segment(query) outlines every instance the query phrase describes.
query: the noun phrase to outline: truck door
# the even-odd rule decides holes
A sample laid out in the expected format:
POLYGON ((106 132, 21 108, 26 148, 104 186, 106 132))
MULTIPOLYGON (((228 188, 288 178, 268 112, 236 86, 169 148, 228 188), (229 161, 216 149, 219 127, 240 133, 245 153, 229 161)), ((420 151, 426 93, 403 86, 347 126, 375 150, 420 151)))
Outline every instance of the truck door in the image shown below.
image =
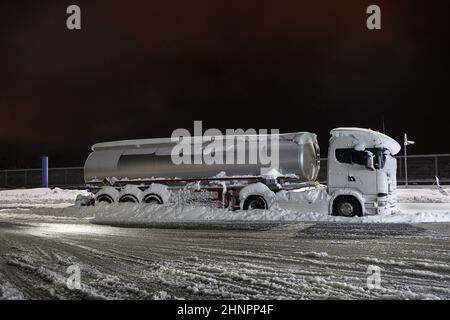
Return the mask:
POLYGON ((333 153, 329 155, 328 166, 328 185, 330 189, 344 188, 348 188, 348 174, 349 168, 348 168, 351 163, 351 149, 336 149, 333 153), (331 158, 334 156, 334 159, 331 158))
POLYGON ((348 187, 352 188, 357 190, 363 194, 368 195, 377 195, 377 177, 376 170, 372 170, 366 167, 367 159, 368 154, 364 151, 359 151, 352 149, 347 149, 351 151, 351 163, 348 169, 348 187))

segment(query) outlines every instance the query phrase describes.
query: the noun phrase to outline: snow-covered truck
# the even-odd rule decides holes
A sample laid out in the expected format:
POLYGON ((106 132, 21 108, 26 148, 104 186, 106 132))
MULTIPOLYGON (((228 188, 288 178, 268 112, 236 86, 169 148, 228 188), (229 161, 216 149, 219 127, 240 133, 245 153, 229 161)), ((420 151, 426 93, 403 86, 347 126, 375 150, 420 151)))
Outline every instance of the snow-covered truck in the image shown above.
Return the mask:
MULTIPOLYGON (((265 147, 272 153, 271 141, 276 137, 278 157, 277 169, 264 171, 264 166, 260 161, 252 162, 248 161, 216 163, 173 163, 173 151, 178 142, 171 138, 129 140, 99 143, 92 146, 92 151, 86 161, 84 171, 86 184, 95 195, 95 202, 118 203, 124 202, 162 204, 179 201, 212 202, 231 209, 269 209, 276 200, 279 193, 286 199, 295 205, 296 197, 292 196, 299 188, 307 186, 318 186, 317 178, 320 168, 320 153, 316 135, 307 131, 287 134, 267 135, 269 142, 265 147)), ((400 151, 400 145, 393 139, 382 133, 368 129, 356 128, 337 128, 332 130, 328 148, 326 197, 329 214, 347 216, 358 216, 392 212, 396 206, 396 160, 393 156, 400 151)), ((238 139, 243 143, 231 144, 224 143, 223 151, 228 155, 233 154, 234 159, 239 152, 250 153, 258 152, 258 144, 252 143, 255 139, 260 139, 261 135, 221 136, 225 141, 238 139)), ((207 151, 204 140, 192 139, 193 149, 203 154, 217 152, 217 149, 207 151), (194 147, 195 143, 200 144, 199 148, 194 147)))

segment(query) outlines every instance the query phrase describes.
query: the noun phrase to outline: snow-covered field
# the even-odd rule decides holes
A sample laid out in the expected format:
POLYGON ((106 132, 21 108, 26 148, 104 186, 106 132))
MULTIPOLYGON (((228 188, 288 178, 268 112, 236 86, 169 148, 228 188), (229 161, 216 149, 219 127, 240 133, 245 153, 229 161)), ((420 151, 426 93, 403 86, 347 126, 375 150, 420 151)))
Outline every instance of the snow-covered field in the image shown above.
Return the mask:
POLYGON ((433 189, 399 189, 399 212, 393 215, 349 218, 332 217, 321 211, 323 196, 309 192, 298 195, 298 200, 304 200, 300 211, 276 208, 266 211, 230 211, 208 207, 185 205, 140 206, 127 204, 116 206, 79 207, 74 204, 78 194, 86 195, 86 191, 55 190, 43 189, 0 191, 0 299, 208 299, 387 299, 450 299, 450 199, 433 189), (376 290, 367 287, 368 266, 380 267, 381 287, 376 290), (79 268, 81 275, 81 288, 70 289, 67 284, 69 267, 79 268), (154 228, 120 228, 96 224, 90 222, 142 226, 150 226, 154 228))

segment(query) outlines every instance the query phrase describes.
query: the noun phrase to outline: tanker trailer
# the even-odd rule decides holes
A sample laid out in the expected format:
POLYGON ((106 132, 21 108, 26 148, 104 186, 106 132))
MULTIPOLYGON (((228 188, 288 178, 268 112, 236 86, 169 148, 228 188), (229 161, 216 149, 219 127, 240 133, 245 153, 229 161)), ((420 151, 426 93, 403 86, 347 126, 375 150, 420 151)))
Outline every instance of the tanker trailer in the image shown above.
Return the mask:
POLYGON ((234 135, 193 138, 188 141, 179 155, 185 162, 174 161, 174 149, 180 147, 180 141, 169 138, 130 140, 93 144, 91 153, 87 158, 84 169, 85 181, 91 191, 96 193, 96 202, 123 202, 164 203, 170 201, 168 194, 182 191, 196 201, 216 202, 223 206, 234 208, 268 208, 267 200, 256 193, 273 192, 315 181, 319 171, 319 150, 316 134, 305 132, 270 135, 234 135), (277 157, 269 158, 277 161, 275 170, 260 153, 277 157), (250 199, 241 203, 242 195, 254 189, 250 199), (215 147, 210 149, 211 141, 216 141, 215 147), (209 161, 214 156, 214 161, 209 161))
MULTIPOLYGON (((299 206, 299 186, 314 184, 320 168, 318 144, 315 133, 297 132, 288 134, 223 136, 224 143, 212 149, 208 147, 212 137, 200 137, 200 143, 195 138, 178 151, 180 144, 171 138, 120 141, 95 144, 85 164, 85 180, 90 190, 96 194, 95 201, 108 203, 125 202, 162 204, 182 198, 173 195, 185 195, 194 201, 211 201, 232 209, 268 209, 276 198, 277 206, 302 210, 306 208, 299 206), (261 152, 276 155, 275 166, 268 166, 265 158, 253 157, 261 152), (264 137, 268 138, 266 145, 261 146, 254 141, 264 137), (225 158, 210 164, 210 160, 219 154, 225 158), (282 190, 279 197, 274 195, 282 190), (186 161, 179 162, 180 157, 186 161)), ((395 156, 400 151, 400 145, 392 138, 379 132, 368 129, 350 127, 331 129, 327 160, 327 185, 320 187, 329 214, 349 217, 383 213, 387 215, 396 211, 396 172, 397 168, 395 156)))

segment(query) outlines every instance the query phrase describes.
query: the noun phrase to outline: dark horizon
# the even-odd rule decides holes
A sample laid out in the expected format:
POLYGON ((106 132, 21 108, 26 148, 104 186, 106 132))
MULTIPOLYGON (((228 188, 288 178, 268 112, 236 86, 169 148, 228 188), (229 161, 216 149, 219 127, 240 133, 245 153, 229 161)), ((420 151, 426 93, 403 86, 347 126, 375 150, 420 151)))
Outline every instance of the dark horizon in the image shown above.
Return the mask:
POLYGON ((83 165, 92 144, 104 141, 170 136, 175 128, 185 128, 193 132, 193 120, 202 120, 204 128, 278 129, 282 132, 309 131, 316 133, 325 157, 330 129, 343 126, 357 126, 382 131, 382 118, 384 114, 386 133, 401 143, 405 131, 416 144, 409 147, 409 154, 450 153, 448 140, 449 76, 449 33, 448 6, 446 1, 356 1, 336 2, 260 1, 256 3, 231 1, 197 2, 169 1, 63 1, 14 1, 0 2, 0 149, 0 169, 39 167, 41 155, 49 155, 51 167, 83 165), (66 27, 66 8, 71 4, 80 5, 82 12, 82 30, 70 32, 66 27), (371 31, 366 28, 366 7, 371 4, 380 5, 382 13, 382 30, 371 31))

